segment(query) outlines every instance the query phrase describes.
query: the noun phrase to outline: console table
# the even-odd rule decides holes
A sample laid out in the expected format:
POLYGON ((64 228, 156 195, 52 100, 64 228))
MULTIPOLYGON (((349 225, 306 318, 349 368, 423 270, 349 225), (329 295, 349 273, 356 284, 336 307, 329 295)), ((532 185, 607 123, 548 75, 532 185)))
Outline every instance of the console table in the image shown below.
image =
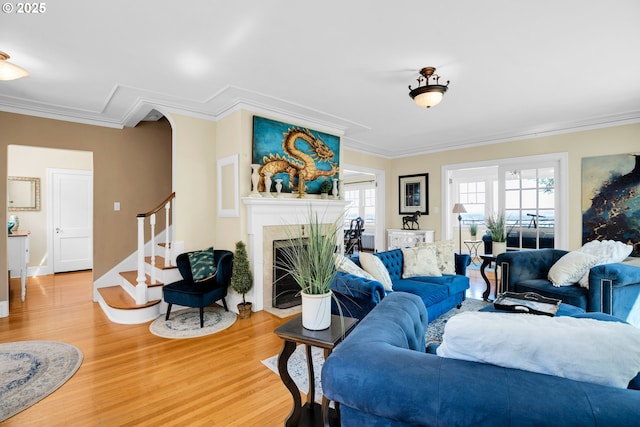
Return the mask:
POLYGON ((29 253, 29 231, 20 230, 8 235, 8 271, 20 272, 21 284, 21 298, 24 302, 26 294, 26 283, 27 267, 30 260, 29 253))
POLYGON ((277 328, 274 332, 285 341, 278 358, 278 370, 283 382, 293 397, 293 407, 285 422, 285 427, 330 425, 330 420, 339 420, 338 414, 339 408, 336 403, 336 410, 330 410, 328 400, 324 395, 321 406, 315 403, 315 379, 311 348, 313 346, 324 349, 325 361, 331 352, 351 331, 355 326, 358 320, 353 318, 332 315, 331 324, 327 330, 314 331, 303 328, 301 315, 296 317, 277 328), (300 392, 295 383, 288 372, 287 364, 290 357, 296 349, 297 344, 304 344, 306 348, 306 353, 309 387, 306 404, 302 406, 300 392))
POLYGON ((417 230, 395 229, 387 229, 388 237, 388 250, 406 247, 413 247, 420 243, 428 242, 426 243, 434 242, 435 238, 435 230, 417 230))

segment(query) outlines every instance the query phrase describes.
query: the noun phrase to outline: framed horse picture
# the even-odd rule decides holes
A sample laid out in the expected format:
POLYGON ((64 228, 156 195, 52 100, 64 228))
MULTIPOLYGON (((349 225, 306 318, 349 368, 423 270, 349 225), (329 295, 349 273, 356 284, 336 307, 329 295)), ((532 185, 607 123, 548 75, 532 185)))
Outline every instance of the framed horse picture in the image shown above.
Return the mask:
POLYGON ((415 174, 413 175, 399 176, 399 214, 412 214, 416 212, 419 212, 424 215, 428 215, 428 174, 415 174))

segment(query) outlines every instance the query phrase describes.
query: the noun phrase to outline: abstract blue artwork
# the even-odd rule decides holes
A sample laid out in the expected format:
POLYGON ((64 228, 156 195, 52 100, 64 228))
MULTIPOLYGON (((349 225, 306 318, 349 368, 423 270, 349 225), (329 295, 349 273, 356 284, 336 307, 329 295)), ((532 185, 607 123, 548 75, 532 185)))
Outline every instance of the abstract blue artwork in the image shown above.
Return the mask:
POLYGON ((633 245, 634 249, 631 255, 640 257, 640 154, 622 154, 616 155, 582 158, 582 205, 583 227, 582 238, 583 244, 595 240, 614 240, 633 245))

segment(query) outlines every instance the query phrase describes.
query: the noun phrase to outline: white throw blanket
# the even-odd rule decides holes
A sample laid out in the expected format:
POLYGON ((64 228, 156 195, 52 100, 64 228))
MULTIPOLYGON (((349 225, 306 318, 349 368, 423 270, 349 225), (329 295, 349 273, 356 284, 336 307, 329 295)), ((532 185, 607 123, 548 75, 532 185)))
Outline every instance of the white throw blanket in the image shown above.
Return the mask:
POLYGON ((477 312, 465 312, 452 317, 446 324, 442 343, 437 350, 438 356, 472 361, 552 375, 626 389, 628 384, 640 371, 640 329, 628 324, 567 317, 551 317, 539 315, 477 312))

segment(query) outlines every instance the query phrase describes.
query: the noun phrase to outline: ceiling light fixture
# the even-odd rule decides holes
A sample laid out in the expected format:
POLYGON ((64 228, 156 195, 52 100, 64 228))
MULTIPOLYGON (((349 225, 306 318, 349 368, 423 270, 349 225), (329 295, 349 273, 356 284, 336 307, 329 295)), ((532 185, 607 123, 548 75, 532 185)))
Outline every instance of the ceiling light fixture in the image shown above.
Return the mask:
POLYGON ((417 106, 425 108, 430 108, 440 103, 449 85, 449 81, 444 85, 439 84, 439 75, 435 74, 436 68, 434 67, 425 67, 420 70, 421 77, 417 78, 418 86, 413 90, 409 84, 409 95, 414 101, 417 106), (432 80, 434 84, 430 84, 430 80, 432 80), (425 85, 421 86, 424 81, 425 85))
POLYGON ((5 53, 0 51, 0 80, 12 80, 21 78, 29 76, 29 72, 26 70, 18 66, 7 61, 11 57, 5 53))

